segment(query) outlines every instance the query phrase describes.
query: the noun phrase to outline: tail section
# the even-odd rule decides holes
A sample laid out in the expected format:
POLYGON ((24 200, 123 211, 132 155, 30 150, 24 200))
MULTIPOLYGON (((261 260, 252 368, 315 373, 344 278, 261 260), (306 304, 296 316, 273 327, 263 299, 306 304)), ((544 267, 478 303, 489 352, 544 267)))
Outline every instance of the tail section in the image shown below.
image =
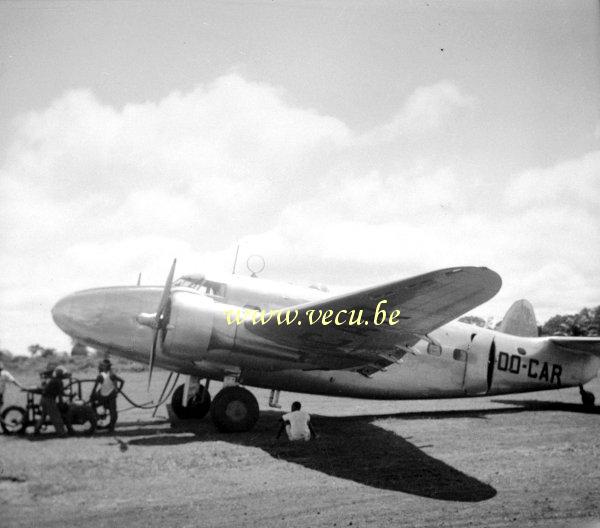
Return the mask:
POLYGON ((507 312, 498 330, 507 334, 524 337, 538 337, 538 329, 533 306, 529 301, 523 299, 514 302, 507 312))

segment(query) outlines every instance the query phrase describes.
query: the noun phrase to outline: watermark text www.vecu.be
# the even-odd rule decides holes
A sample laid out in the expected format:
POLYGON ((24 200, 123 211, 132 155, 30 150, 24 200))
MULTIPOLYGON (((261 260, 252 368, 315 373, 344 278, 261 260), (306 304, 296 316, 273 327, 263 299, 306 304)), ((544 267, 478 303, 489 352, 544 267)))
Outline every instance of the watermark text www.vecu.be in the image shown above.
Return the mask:
POLYGON ((265 310, 251 307, 225 309, 227 325, 240 325, 247 323, 258 325, 275 324, 285 326, 295 325, 350 326, 368 326, 397 325, 402 319, 400 309, 394 309, 388 312, 383 306, 388 300, 381 300, 374 311, 369 309, 360 308, 346 309, 309 309, 300 311, 296 308, 286 308, 265 310))

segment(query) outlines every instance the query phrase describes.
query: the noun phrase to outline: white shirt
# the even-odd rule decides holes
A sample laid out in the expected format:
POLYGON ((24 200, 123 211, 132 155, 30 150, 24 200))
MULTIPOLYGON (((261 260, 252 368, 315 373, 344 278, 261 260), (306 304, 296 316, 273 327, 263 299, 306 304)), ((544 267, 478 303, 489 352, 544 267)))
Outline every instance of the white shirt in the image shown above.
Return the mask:
POLYGON ((288 413, 282 416, 283 421, 288 421, 290 425, 286 427, 286 431, 290 440, 310 440, 310 430, 308 426, 310 419, 310 415, 304 411, 300 410, 288 413))
POLYGON ((112 392, 116 390, 116 386, 111 377, 109 372, 103 372, 99 374, 103 379, 102 383, 100 387, 100 396, 109 396, 112 392))
POLYGON ((16 384, 16 380, 15 379, 9 372, 4 369, 3 368, 1 372, 0 370, 0 394, 3 394, 7 383, 11 383, 16 384))

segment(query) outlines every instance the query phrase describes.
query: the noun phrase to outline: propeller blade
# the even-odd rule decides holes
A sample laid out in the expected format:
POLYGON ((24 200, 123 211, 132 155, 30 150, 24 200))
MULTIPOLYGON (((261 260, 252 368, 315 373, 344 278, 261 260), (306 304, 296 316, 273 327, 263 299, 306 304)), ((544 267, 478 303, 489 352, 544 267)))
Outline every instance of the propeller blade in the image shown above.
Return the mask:
POLYGON ((158 324, 168 301, 173 280, 176 264, 176 260, 175 258, 172 265, 164 287, 162 295, 156 314, 156 323, 158 324))
POLYGON ((152 375, 154 364, 156 353, 157 344, 159 336, 160 328, 155 328, 154 331, 153 342, 150 355, 149 362, 149 374, 148 378, 147 391, 149 392, 150 388, 152 375))
POLYGON ((163 314, 168 303, 176 265, 176 259, 174 259, 162 293, 161 299, 154 320, 154 329, 153 342, 149 360, 148 392, 149 391, 156 354, 157 346, 159 338, 159 332, 166 327, 167 321, 162 320, 163 314))

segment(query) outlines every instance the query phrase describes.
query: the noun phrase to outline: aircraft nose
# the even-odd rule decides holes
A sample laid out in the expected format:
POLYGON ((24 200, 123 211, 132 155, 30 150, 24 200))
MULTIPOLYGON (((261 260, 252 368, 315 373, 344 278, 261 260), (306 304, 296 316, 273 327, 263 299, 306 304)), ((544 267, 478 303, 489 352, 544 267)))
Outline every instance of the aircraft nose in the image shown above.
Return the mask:
POLYGON ((71 294, 61 299, 55 304, 51 310, 51 314, 54 321, 57 326, 66 333, 70 333, 66 330, 69 326, 69 321, 71 310, 71 294))
POLYGON ((59 328, 74 339, 91 346, 121 350, 131 350, 137 338, 140 350, 147 350, 151 345, 152 331, 146 327, 139 325, 136 319, 137 315, 143 312, 151 312, 158 304, 163 290, 159 287, 111 287, 86 290, 73 293, 59 300, 51 310, 52 317, 59 328))
POLYGON ((96 326, 105 308, 105 295, 103 291, 99 290, 90 290, 71 294, 59 300, 54 306, 51 311, 53 319, 59 328, 72 337, 86 337, 90 330, 96 326))

